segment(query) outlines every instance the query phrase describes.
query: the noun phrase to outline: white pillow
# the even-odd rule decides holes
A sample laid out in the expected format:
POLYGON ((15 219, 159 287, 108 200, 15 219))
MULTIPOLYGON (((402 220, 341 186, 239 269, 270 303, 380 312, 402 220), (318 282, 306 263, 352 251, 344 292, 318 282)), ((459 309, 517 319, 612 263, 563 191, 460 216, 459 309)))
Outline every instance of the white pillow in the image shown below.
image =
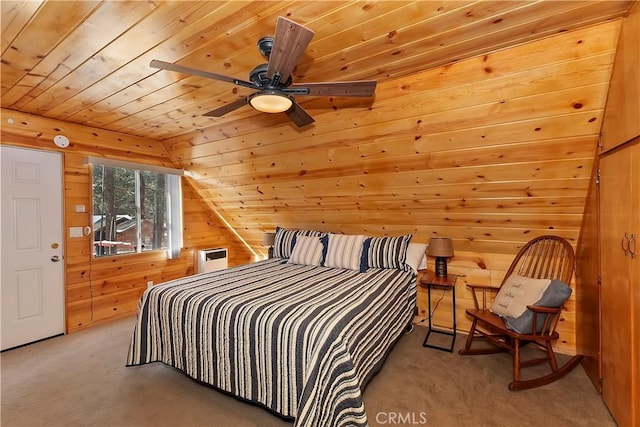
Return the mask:
POLYGON ((534 305, 542 296, 544 292, 551 282, 551 279, 535 279, 513 274, 503 284, 491 305, 490 309, 492 312, 501 316, 507 316, 516 318, 522 315, 527 309, 527 305, 534 305))
POLYGON ((426 250, 428 246, 427 244, 417 243, 409 243, 407 250, 406 258, 405 263, 411 267, 416 273, 420 269, 425 269, 427 260, 426 259, 426 250))
POLYGON ((324 265, 328 267, 338 268, 342 268, 360 271, 361 260, 364 241, 367 237, 363 235, 351 235, 329 234, 328 247, 324 265))
POLYGON ((322 259, 323 245, 320 237, 302 236, 298 235, 290 257, 287 263, 320 266, 322 259))

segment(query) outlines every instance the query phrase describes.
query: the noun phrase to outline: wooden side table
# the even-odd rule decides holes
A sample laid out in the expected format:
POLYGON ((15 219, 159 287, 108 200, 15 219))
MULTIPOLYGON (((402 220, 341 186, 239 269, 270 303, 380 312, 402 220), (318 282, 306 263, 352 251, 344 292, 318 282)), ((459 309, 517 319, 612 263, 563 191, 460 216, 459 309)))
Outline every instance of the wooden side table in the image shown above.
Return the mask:
POLYGON ((426 287, 428 296, 428 331, 422 346, 426 347, 452 352, 455 344, 456 334, 456 308, 455 285, 458 276, 454 274, 450 274, 445 277, 437 277, 433 271, 427 271, 418 282, 421 287, 426 287), (434 328, 432 322, 431 297, 431 288, 441 288, 451 290, 452 300, 452 309, 453 313, 452 326, 452 331, 434 328), (452 339, 450 347, 442 347, 437 345, 429 344, 428 341, 431 333, 434 333, 451 336, 452 339))

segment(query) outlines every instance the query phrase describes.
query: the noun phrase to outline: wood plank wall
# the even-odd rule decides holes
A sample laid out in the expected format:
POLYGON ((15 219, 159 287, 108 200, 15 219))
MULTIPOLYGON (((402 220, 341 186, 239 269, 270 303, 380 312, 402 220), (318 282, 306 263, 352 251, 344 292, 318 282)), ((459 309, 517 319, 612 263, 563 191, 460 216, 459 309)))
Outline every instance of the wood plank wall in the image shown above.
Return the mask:
MULTIPOLYGON (((90 245, 68 241, 69 330, 130 313, 148 279, 158 281, 193 272, 193 249, 212 244, 230 246, 233 265, 252 260, 254 253, 263 254, 262 233, 280 226, 372 235, 414 234, 414 241, 427 242, 430 236, 452 236, 457 252, 449 271, 465 275, 458 282, 458 321, 461 331, 469 327, 463 310, 472 303, 464 282, 498 284, 519 247, 535 235, 553 233, 577 243, 620 25, 616 20, 432 69, 379 85, 375 100, 317 99, 301 103, 317 120, 310 128, 297 129, 280 115, 261 115, 192 132, 161 143, 72 125, 3 110, 2 143, 52 149, 51 138, 57 133, 66 133, 74 143, 65 152, 65 186, 67 210, 82 200, 89 204, 88 170, 80 158, 89 154, 181 167, 193 172, 186 188, 185 218, 190 247, 179 261, 170 262, 145 254, 127 260, 91 260, 90 245), (253 252, 246 250, 234 232, 250 245, 253 252), (105 279, 116 269, 120 278, 105 279), (15 116, 14 124, 7 125, 6 116, 15 116)), ((575 353, 575 300, 573 296, 560 326, 562 352, 575 353)), ((66 212, 66 226, 87 225, 74 212, 66 212)), ((447 321, 447 302, 441 303, 435 320, 447 321)), ((422 315, 426 309, 424 293, 419 293, 422 315)))
MULTIPOLYGON (((299 100, 317 121, 312 126, 299 130, 279 115, 261 115, 203 129, 163 141, 171 159, 194 173, 195 188, 209 206, 214 207, 254 247, 259 248, 262 233, 279 226, 356 234, 391 235, 414 233, 414 241, 427 242, 430 236, 452 236, 456 250, 450 271, 467 276, 458 282, 458 323, 463 330, 469 326, 463 310, 472 304, 464 282, 499 284, 516 251, 532 237, 543 234, 557 234, 577 244, 620 26, 619 19, 435 68, 378 85, 374 101, 337 99, 299 100)), ((563 343, 558 348, 569 353, 575 352, 575 300, 573 296, 559 328, 563 343)), ((426 309, 425 296, 420 296, 422 312, 426 309)), ((438 309, 446 314, 445 302, 438 309)))
POLYGON ((158 283, 193 273, 197 249, 213 247, 228 247, 230 265, 242 264, 253 260, 254 256, 247 248, 204 204, 194 192, 188 179, 183 178, 184 226, 184 248, 179 259, 167 260, 164 250, 140 254, 93 259, 91 237, 69 238, 68 227, 91 225, 91 192, 90 169, 86 162, 86 156, 101 156, 153 165, 174 166, 161 145, 156 141, 106 131, 15 112, 3 109, 1 143, 14 146, 63 152, 64 162, 64 210, 67 331, 71 332, 117 318, 135 314, 140 295, 146 288, 148 280, 158 283), (53 136, 64 133, 72 142, 67 149, 59 149, 52 142, 53 136), (85 205, 87 213, 75 213, 75 205, 85 205))

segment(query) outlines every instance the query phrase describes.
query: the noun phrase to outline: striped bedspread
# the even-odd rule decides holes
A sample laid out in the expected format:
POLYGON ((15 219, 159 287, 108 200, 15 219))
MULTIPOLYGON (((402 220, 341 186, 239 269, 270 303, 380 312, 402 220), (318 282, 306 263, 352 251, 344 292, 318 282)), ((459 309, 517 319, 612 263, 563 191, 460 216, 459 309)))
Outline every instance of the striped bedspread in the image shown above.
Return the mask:
POLYGON ((283 416, 295 418, 295 426, 327 426, 366 425, 367 419, 362 399, 362 390, 370 378, 381 366, 388 352, 412 317, 416 298, 414 273, 388 269, 371 269, 364 273, 334 268, 289 264, 282 259, 276 258, 228 269, 181 278, 149 289, 142 296, 127 360, 127 367, 159 361, 181 370, 189 376, 239 397, 259 404, 283 416))

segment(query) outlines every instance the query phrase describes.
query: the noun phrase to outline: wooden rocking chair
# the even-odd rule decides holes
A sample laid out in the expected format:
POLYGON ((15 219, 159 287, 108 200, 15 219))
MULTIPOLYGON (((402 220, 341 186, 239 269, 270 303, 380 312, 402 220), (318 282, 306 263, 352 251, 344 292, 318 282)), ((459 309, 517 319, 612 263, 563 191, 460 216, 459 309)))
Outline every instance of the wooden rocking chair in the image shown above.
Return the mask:
POLYGON ((507 351, 513 354, 513 381, 509 385, 509 390, 521 390, 542 386, 561 378, 579 364, 582 356, 577 354, 559 368, 552 347, 552 342, 560 338, 556 328, 563 307, 548 307, 528 305, 527 307, 533 314, 529 313, 532 323, 528 333, 520 333, 508 328, 504 318, 490 311, 491 301, 512 274, 534 279, 556 279, 568 285, 573 274, 574 266, 574 252, 572 247, 566 240, 556 236, 541 236, 530 241, 519 251, 499 287, 476 285, 467 285, 472 291, 475 308, 466 310, 467 315, 472 316, 473 322, 464 348, 458 352, 462 355, 488 354, 507 351), (523 381, 521 377, 521 368, 535 365, 547 361, 549 362, 552 372, 544 376, 523 381), (520 354, 521 347, 532 342, 545 351, 545 357, 522 361, 520 354), (487 348, 471 348, 472 343, 478 339, 485 340, 494 345, 487 348))

